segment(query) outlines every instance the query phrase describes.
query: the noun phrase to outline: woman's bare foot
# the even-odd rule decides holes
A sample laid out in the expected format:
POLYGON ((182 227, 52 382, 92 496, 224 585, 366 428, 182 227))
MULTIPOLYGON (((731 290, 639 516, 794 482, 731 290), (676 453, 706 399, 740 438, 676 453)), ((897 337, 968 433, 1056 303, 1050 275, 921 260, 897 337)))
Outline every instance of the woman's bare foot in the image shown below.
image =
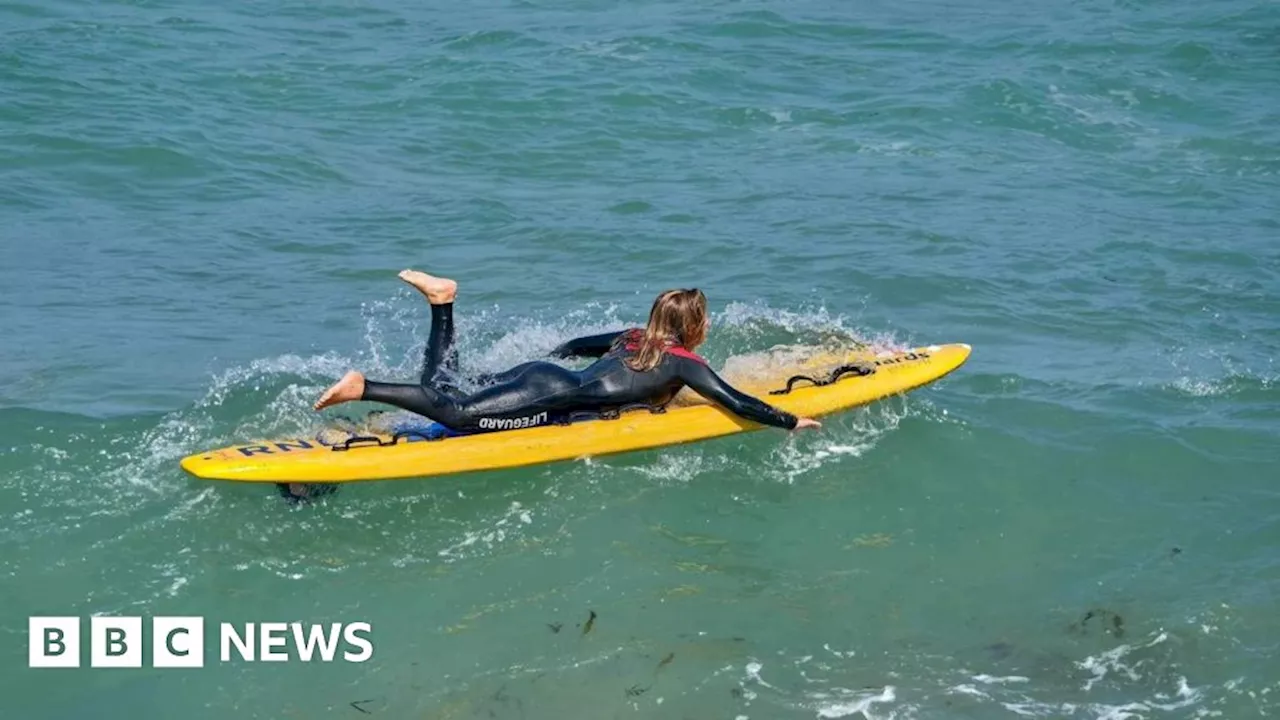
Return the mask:
POLYGON ((399 278, 419 290, 428 300, 432 304, 448 304, 454 301, 457 291, 457 282, 453 280, 434 276, 418 271, 405 269, 399 273, 399 278))
POLYGON ((335 384, 323 393, 314 406, 315 411, 332 405, 359 400, 363 395, 365 387, 365 378, 359 371, 349 371, 335 384))

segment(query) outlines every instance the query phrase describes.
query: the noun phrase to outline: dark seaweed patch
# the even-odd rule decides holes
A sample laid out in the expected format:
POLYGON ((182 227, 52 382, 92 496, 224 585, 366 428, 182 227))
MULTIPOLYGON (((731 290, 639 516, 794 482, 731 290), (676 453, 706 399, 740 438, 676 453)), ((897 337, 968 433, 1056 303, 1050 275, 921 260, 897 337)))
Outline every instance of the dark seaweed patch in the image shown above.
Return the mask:
POLYGON ((1100 627, 1104 633, 1116 638, 1123 638, 1125 631, 1123 617, 1113 611, 1103 608, 1095 608, 1086 612, 1080 620, 1069 627, 1069 631, 1074 634, 1083 636, 1089 634, 1091 622, 1094 627, 1100 627))

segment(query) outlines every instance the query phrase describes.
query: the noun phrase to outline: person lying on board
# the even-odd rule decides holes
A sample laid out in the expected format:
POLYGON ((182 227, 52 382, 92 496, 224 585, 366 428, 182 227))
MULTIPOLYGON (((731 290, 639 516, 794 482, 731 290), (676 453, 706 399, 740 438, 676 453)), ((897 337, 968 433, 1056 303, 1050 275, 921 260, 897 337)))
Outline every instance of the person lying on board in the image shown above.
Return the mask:
POLYGON ((398 384, 368 380, 360 371, 350 371, 323 393, 314 405, 316 410, 351 401, 370 401, 388 404, 423 416, 459 433, 475 433, 522 428, 564 422, 572 413, 597 413, 635 404, 664 406, 685 386, 734 414, 756 423, 790 430, 822 427, 816 420, 794 416, 729 386, 694 351, 705 339, 710 326, 704 293, 696 289, 667 290, 655 298, 646 327, 571 340, 552 351, 553 357, 594 357, 598 360, 578 372, 547 361, 529 361, 500 373, 476 378, 485 388, 470 394, 461 394, 448 378, 458 370, 452 311, 457 292, 456 281, 406 269, 398 277, 420 291, 431 305, 432 323, 419 384, 398 384))

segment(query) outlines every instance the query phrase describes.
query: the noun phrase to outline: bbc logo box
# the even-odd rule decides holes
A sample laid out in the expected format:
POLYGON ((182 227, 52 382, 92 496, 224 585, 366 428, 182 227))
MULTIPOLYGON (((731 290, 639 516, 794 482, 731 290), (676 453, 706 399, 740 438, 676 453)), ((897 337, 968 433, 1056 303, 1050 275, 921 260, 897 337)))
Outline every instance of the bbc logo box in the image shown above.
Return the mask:
MULTIPOLYGON (((72 668, 81 666, 83 644, 89 647, 89 666, 97 668, 139 668, 143 666, 144 633, 142 617, 90 617, 88 642, 81 644, 82 619, 78 617, 29 617, 29 666, 35 668, 72 668)), ((161 668, 204 667, 204 619, 200 617, 154 617, 151 624, 151 666, 161 668)))
MULTIPOLYGON (((83 621, 78 617, 29 617, 29 666, 35 668, 80 668, 84 647, 88 647, 89 666, 97 668, 143 668, 144 648, 149 645, 151 666, 159 668, 200 668, 205 664, 205 620, 201 617, 154 617, 148 624, 140 617, 95 617, 88 618, 88 637, 82 637, 83 621)), ((272 622, 235 624, 224 622, 212 625, 218 651, 215 657, 222 662, 286 662, 295 659, 302 662, 322 661, 367 662, 373 655, 372 626, 367 622, 315 624, 272 622)))

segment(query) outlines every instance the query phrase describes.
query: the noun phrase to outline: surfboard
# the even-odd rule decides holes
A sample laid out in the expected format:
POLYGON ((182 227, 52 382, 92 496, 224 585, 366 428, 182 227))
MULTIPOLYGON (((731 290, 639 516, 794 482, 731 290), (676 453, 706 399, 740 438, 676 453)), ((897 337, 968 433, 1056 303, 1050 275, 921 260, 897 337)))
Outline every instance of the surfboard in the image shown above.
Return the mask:
MULTIPOLYGON (((615 415, 560 424, 457 436, 439 426, 387 432, 364 432, 358 427, 324 428, 310 436, 261 440, 190 455, 181 460, 181 467, 195 477, 222 481, 336 483, 430 477, 477 471, 503 469, 676 445, 757 430, 764 426, 738 417, 696 396, 689 398, 687 390, 665 409, 625 409, 615 415)), ((821 417, 860 406, 932 383, 960 367, 970 357, 970 345, 956 343, 917 347, 893 352, 862 349, 821 352, 777 364, 742 380, 723 372, 739 389, 798 416, 821 417)))

